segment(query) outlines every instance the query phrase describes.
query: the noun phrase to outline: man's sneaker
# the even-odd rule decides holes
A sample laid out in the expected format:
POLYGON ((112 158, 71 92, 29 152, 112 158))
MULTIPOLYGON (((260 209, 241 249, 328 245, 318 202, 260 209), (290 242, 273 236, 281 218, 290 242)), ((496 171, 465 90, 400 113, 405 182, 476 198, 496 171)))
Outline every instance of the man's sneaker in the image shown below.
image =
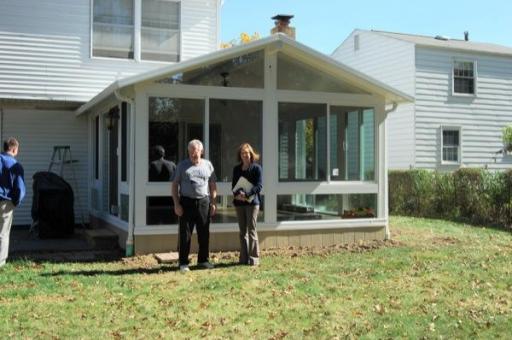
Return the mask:
POLYGON ((190 272, 189 266, 187 265, 180 265, 179 268, 180 272, 183 273, 190 272))
POLYGON ((215 266, 211 263, 207 261, 205 262, 198 263, 198 266, 208 269, 213 269, 214 267, 215 266))

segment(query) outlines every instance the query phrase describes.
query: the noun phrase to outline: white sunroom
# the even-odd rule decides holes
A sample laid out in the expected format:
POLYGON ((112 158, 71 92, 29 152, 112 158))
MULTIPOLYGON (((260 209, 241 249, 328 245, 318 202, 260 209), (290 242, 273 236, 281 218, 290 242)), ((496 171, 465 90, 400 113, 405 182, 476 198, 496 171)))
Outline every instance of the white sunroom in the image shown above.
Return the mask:
POLYGON ((385 122, 387 114, 400 103, 412 100, 409 96, 358 72, 281 34, 277 34, 251 43, 219 51, 130 78, 117 81, 79 109, 78 115, 88 114, 90 125, 90 215, 92 224, 105 226, 119 233, 122 247, 139 254, 176 249, 178 227, 172 204, 170 182, 152 179, 148 171, 153 149, 157 144, 165 149, 165 158, 176 163, 187 157, 187 142, 195 138, 203 140, 206 156, 214 165, 218 182, 218 214, 211 219, 211 250, 238 249, 237 225, 231 196, 231 171, 236 162, 236 148, 243 142, 250 142, 260 154, 264 180, 263 203, 258 221, 261 248, 269 248, 292 245, 303 246, 323 246, 363 239, 384 239, 388 233, 387 180, 385 122))

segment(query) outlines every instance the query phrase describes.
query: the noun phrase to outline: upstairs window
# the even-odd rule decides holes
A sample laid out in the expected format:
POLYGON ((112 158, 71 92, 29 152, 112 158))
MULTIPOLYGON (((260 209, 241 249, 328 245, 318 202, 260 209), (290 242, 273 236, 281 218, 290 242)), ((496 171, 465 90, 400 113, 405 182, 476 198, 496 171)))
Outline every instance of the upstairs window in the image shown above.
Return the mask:
POLYGON ((173 0, 94 0, 93 13, 92 56, 99 57, 174 62, 178 62, 180 58, 180 2, 173 0))
POLYGON ((93 56, 132 59, 134 56, 133 42, 134 42, 134 5, 133 0, 94 0, 93 21, 93 56))
POLYGON ((175 62, 179 61, 180 11, 180 2, 160 0, 142 0, 141 47, 141 59, 145 60, 166 61, 175 62))
POLYGON ((442 154, 442 163, 456 163, 456 164, 460 163, 460 128, 451 128, 443 127, 441 136, 442 154))
POLYGON ((475 66, 474 62, 462 61, 455 61, 453 71, 453 94, 475 94, 475 66))

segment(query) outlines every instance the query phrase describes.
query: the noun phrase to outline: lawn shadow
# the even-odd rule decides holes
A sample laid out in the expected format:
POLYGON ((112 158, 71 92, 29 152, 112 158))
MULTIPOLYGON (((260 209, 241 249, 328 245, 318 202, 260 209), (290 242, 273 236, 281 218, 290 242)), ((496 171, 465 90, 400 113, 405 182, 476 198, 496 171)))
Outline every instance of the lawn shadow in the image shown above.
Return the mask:
MULTIPOLYGON (((124 275, 145 274, 147 275, 152 274, 159 274, 179 271, 177 264, 164 264, 149 268, 138 267, 140 268, 134 268, 114 270, 90 270, 68 271, 59 271, 47 273, 41 273, 41 276, 47 277, 64 276, 72 275, 75 276, 101 276, 105 275, 114 276, 124 275)), ((195 265, 190 267, 191 271, 213 270, 238 266, 243 266, 237 262, 235 263, 217 263, 213 269, 208 269, 195 265)))

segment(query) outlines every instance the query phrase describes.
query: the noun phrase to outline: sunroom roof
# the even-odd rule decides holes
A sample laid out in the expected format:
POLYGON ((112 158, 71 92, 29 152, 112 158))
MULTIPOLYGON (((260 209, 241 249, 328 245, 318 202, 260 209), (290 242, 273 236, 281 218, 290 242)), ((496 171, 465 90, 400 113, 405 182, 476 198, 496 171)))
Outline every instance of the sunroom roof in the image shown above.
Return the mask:
POLYGON ((217 51, 195 58, 153 70, 137 75, 118 80, 113 83, 86 103, 76 110, 77 115, 83 114, 105 99, 109 97, 116 91, 135 84, 148 81, 160 79, 167 75, 175 74, 231 58, 240 55, 263 49, 268 46, 272 46, 276 49, 312 65, 320 65, 322 68, 327 69, 335 76, 353 85, 370 93, 374 93, 385 97, 387 103, 396 103, 413 101, 412 97, 394 88, 368 76, 341 63, 328 56, 321 53, 282 34, 277 34, 254 41, 250 43, 230 48, 217 51))

